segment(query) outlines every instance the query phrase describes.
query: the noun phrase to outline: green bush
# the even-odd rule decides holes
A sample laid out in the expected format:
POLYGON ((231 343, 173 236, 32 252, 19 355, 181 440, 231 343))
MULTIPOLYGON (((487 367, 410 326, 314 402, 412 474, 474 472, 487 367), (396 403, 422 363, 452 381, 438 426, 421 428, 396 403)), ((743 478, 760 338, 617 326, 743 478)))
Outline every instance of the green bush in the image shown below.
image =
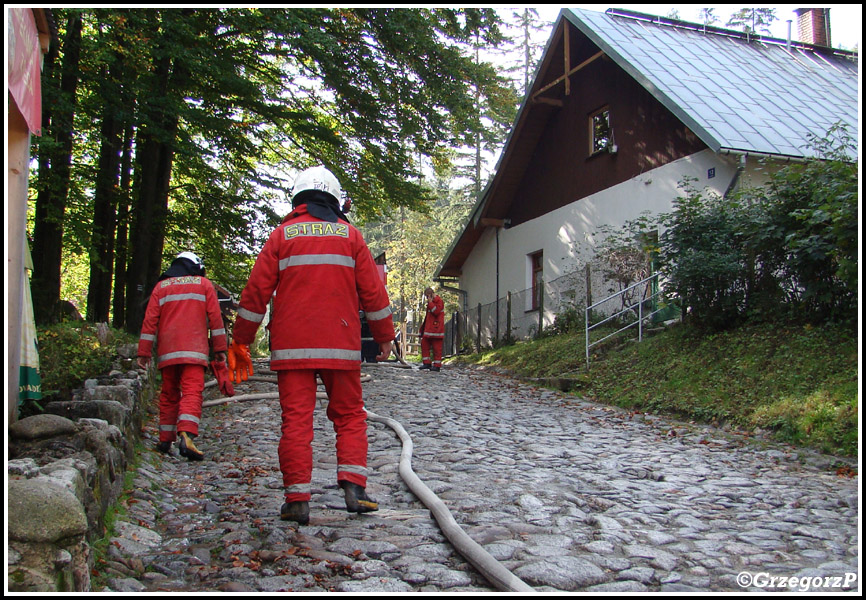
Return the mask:
POLYGON ((812 146, 820 159, 786 166, 775 174, 767 193, 750 191, 742 195, 743 201, 758 206, 766 218, 748 233, 755 255, 773 270, 793 309, 813 320, 844 320, 855 310, 857 302, 858 216, 858 163, 849 157, 856 155, 856 148, 845 128, 833 127, 824 139, 813 138, 812 146))
POLYGON ((734 326, 741 322, 746 303, 748 284, 748 257, 740 242, 743 214, 736 202, 719 197, 704 198, 688 178, 681 183, 686 195, 674 200, 674 212, 662 219, 667 228, 661 239, 661 267, 669 282, 668 287, 690 310, 690 314, 695 323, 719 330, 734 326))
POLYGON ((108 372, 116 355, 116 347, 122 343, 132 343, 136 340, 127 333, 109 329, 109 338, 105 344, 101 344, 98 338, 96 324, 79 321, 62 323, 37 328, 37 334, 43 395, 63 399, 70 399, 72 390, 81 387, 86 379, 98 376, 108 372))
POLYGON ((553 325, 549 328, 554 335, 584 332, 586 325, 585 309, 582 305, 572 304, 561 310, 555 316, 553 325))
POLYGON ((703 197, 688 178, 681 183, 686 195, 675 200, 674 211, 661 220, 667 227, 661 239, 660 263, 670 295, 677 296, 695 324, 719 331, 750 321, 773 321, 798 316, 803 322, 844 321, 853 318, 857 307, 858 207, 858 162, 852 158, 854 145, 844 129, 836 127, 829 132, 827 138, 811 140, 819 158, 787 166, 774 173, 769 187, 744 190, 731 198, 703 197))

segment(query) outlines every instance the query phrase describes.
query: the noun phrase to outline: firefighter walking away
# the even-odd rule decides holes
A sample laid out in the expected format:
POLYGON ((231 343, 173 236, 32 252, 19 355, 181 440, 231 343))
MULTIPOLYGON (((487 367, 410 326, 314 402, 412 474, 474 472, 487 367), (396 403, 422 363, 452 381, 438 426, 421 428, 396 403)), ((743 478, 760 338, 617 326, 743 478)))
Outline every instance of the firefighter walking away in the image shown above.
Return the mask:
POLYGON ((336 431, 337 480, 344 493, 347 511, 357 513, 376 511, 379 505, 366 494, 367 474, 367 426, 360 380, 361 352, 359 309, 364 310, 370 330, 380 350, 377 360, 386 360, 391 352, 394 330, 389 298, 371 254, 360 232, 348 222, 341 209, 341 185, 335 176, 322 165, 299 173, 292 192, 292 211, 270 235, 256 261, 241 297, 230 352, 238 369, 250 369, 248 348, 265 316, 268 303, 274 298, 269 326, 271 369, 277 372, 282 419, 278 456, 283 479, 285 500, 279 517, 303 525, 309 523, 309 502, 311 498, 313 415, 316 404, 317 375, 321 378, 328 395, 327 415, 336 431))

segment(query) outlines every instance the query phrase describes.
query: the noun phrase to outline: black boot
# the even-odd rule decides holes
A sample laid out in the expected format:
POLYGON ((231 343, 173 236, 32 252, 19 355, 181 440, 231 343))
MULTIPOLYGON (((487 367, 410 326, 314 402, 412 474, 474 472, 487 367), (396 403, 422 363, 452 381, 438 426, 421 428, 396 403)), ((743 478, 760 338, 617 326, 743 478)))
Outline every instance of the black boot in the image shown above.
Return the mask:
POLYGON ((431 369, 431 365, 429 364, 422 364, 421 368, 420 366, 419 369, 420 370, 429 370, 431 369))
POLYGON ((156 444, 155 449, 159 452, 164 454, 171 455, 171 451, 172 441, 161 441, 156 444))
POLYGON ((378 510, 378 503, 366 495, 365 488, 357 484, 346 481, 340 481, 340 485, 344 491, 346 504, 346 508, 348 512, 363 513, 370 512, 378 510))
POLYGON ((309 503, 306 501, 296 501, 294 502, 285 502, 282 506, 280 512, 280 519, 284 521, 292 521, 296 522, 300 525, 307 525, 309 521, 309 503))
POLYGON ((190 461, 202 461, 205 455, 199 450, 196 447, 193 443, 190 434, 184 431, 179 433, 178 442, 178 447, 180 455, 185 457, 190 461))

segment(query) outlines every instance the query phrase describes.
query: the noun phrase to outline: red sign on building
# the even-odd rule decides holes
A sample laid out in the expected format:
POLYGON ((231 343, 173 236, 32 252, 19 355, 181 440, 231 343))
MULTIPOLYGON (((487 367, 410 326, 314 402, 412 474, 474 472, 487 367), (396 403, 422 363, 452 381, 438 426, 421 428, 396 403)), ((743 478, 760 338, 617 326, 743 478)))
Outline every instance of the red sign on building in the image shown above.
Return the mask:
POLYGON ((41 52, 38 34, 31 8, 9 8, 10 22, 8 88, 20 111, 24 117, 30 131, 37 136, 41 135, 41 52))

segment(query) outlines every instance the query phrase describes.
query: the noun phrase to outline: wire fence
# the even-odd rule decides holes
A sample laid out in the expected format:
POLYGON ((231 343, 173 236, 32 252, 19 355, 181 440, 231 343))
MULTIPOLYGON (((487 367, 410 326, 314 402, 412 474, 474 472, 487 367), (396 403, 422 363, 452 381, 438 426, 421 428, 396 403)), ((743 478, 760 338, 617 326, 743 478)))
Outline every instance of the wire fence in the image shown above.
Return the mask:
MULTIPOLYGON (((541 332, 586 331, 587 323, 619 320, 615 328, 630 329, 633 319, 644 320, 639 311, 630 310, 637 297, 639 302, 659 303, 657 280, 624 290, 622 284, 606 277, 603 263, 595 261, 551 281, 544 281, 537 290, 532 288, 509 292, 497 301, 468 308, 463 312, 454 312, 446 323, 443 356, 475 352, 535 337, 541 332)), ((411 324, 402 328, 405 353, 419 353, 418 327, 411 324)), ((648 314, 655 320, 670 318, 670 311, 660 311, 656 305, 648 314)))
POLYGON ((531 288, 512 292, 494 302, 470 308, 463 314, 454 313, 446 335, 445 352, 451 354, 476 351, 517 340, 531 338, 550 328, 564 329, 576 326, 583 328, 585 307, 593 304, 595 298, 605 298, 619 291, 619 284, 606 278, 601 262, 592 262, 556 279, 543 282, 539 287, 543 293, 531 288))

